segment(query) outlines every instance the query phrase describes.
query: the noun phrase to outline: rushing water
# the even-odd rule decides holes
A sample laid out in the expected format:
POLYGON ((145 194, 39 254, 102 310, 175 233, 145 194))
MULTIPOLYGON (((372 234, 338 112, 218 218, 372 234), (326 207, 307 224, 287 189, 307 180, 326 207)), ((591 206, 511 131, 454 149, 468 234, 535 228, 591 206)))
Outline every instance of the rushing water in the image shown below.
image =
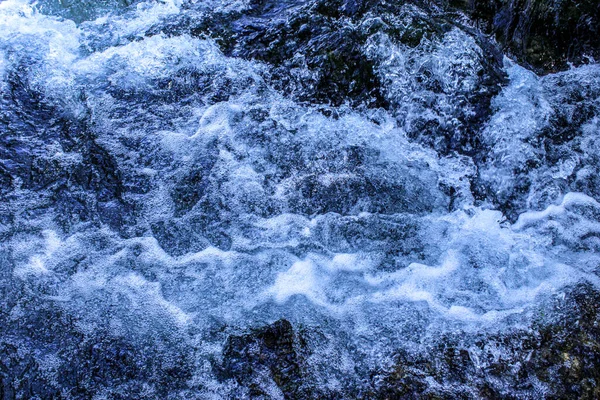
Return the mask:
MULTIPOLYGON (((318 13, 301 2, 272 3, 261 16, 243 14, 256 5, 243 1, 80 2, 7 0, 0 3, 0 236, 0 281, 3 364, 18 372, 3 380, 5 396, 84 398, 253 398, 252 386, 221 371, 227 364, 224 346, 228 339, 285 318, 305 341, 303 384, 331 397, 370 397, 361 391, 375 371, 393 370, 397 351, 436 355, 430 344, 447 334, 496 336, 554 318, 550 304, 578 285, 600 286, 600 66, 592 64, 541 77, 505 57, 490 61, 495 44, 461 23, 407 41, 381 27, 387 23, 376 15, 338 19, 332 32, 341 32, 328 55, 338 46, 374 66, 366 75, 377 87, 373 92, 322 83, 332 71, 315 69, 309 57, 323 45, 314 37, 291 58, 270 62, 250 39, 250 25, 274 29, 298 9, 318 13), (345 48, 345 28, 365 36, 359 47, 345 48), (216 18, 232 21, 232 33, 214 32, 216 18), (41 391, 22 388, 32 370, 41 391)), ((285 390, 258 366, 253 378, 265 397, 284 398, 285 390)), ((433 17, 419 7, 400 6, 396 22, 405 28, 433 17)), ((302 35, 288 34, 290 46, 302 43, 302 35)), ((544 393, 544 383, 537 384, 527 395, 544 393)))

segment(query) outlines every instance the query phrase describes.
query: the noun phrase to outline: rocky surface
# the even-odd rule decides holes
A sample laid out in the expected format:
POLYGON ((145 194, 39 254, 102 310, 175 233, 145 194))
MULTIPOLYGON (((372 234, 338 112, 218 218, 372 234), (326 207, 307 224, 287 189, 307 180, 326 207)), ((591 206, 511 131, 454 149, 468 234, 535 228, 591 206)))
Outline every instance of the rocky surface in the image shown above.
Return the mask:
POLYGON ((418 346, 418 351, 401 350, 395 356, 395 366, 385 371, 371 371, 369 382, 355 382, 351 389, 318 392, 319 386, 311 382, 314 378, 306 361, 309 353, 305 341, 315 334, 299 334, 287 320, 281 320, 244 335, 229 337, 223 351, 224 363, 218 368, 223 379, 232 379, 248 390, 247 395, 253 398, 275 398, 279 392, 287 399, 331 398, 394 399, 506 399, 529 398, 564 399, 597 399, 600 393, 600 292, 588 285, 570 288, 565 295, 551 300, 552 322, 539 317, 539 322, 499 335, 488 335, 460 332, 429 339, 418 346))
POLYGON ((554 321, 541 323, 500 336, 481 336, 465 340, 465 335, 451 335, 447 337, 434 339, 429 350, 435 357, 424 357, 420 354, 399 353, 396 367, 387 374, 377 376, 380 387, 375 396, 379 398, 430 398, 434 399, 467 398, 523 398, 594 399, 599 396, 600 331, 599 294, 597 290, 587 286, 573 288, 564 298, 555 299, 553 303, 554 321))
POLYGON ((221 14, 199 24, 188 20, 170 23, 168 33, 189 31, 193 35, 208 35, 215 38, 226 55, 267 62, 272 68, 270 78, 276 88, 290 95, 298 101, 335 106, 347 103, 354 107, 397 109, 395 97, 401 95, 393 90, 395 83, 390 81, 387 72, 389 60, 377 47, 414 49, 415 57, 409 61, 408 72, 415 76, 406 91, 426 90, 432 94, 428 98, 416 97, 412 100, 422 107, 438 112, 438 118, 420 118, 407 120, 402 111, 397 117, 405 124, 412 135, 442 152, 458 151, 473 155, 482 145, 476 132, 487 119, 491 99, 506 81, 502 66, 501 52, 489 38, 466 26, 454 15, 424 2, 325 1, 279 2, 266 0, 252 3, 242 12, 221 14), (464 39, 477 47, 476 64, 468 67, 460 65, 450 66, 448 71, 436 71, 435 61, 418 59, 420 49, 433 49, 452 29, 463 29, 464 39), (443 87, 441 72, 471 80, 462 92, 456 87, 443 87), (449 110, 445 102, 459 103, 461 107, 449 110))
POLYGON ((591 62, 600 57, 600 45, 597 39, 600 33, 600 4, 593 0, 576 1, 572 0, 559 1, 547 0, 509 0, 467 1, 459 0, 447 2, 452 6, 465 11, 483 27, 484 31, 494 34, 507 50, 521 61, 531 66, 539 72, 546 73, 568 69, 570 64, 578 65, 591 62))
MULTIPOLYGON (((165 334, 157 334, 138 341, 126 336, 115 336, 108 325, 93 331, 83 332, 81 321, 66 314, 59 308, 47 304, 42 300, 22 294, 19 303, 12 306, 12 315, 0 314, 3 322, 0 328, 0 399, 82 399, 105 395, 111 398, 131 398, 150 399, 159 397, 164 398, 187 387, 186 382, 191 376, 192 354, 190 348, 172 340, 165 334), (19 317, 15 315, 18 309, 25 314, 19 317), (5 323, 16 318, 20 323, 5 323)), ((26 286, 14 290, 31 291, 26 286)), ((5 281, 2 289, 6 290, 5 281)))
POLYGON ((288 320, 279 320, 272 324, 242 336, 230 336, 223 350, 224 363, 219 371, 224 379, 233 378, 241 386, 248 389, 248 396, 270 398, 269 393, 279 390, 285 399, 300 398, 308 398, 308 394, 303 393, 303 389, 309 385, 303 378, 303 370, 304 362, 301 351, 301 341, 288 320))

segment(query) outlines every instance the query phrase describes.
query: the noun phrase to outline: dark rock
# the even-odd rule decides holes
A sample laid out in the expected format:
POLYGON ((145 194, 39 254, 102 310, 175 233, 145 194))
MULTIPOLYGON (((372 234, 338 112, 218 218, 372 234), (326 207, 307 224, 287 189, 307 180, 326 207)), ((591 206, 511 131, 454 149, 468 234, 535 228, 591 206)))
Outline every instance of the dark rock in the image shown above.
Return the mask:
POLYGON ((357 170, 348 175, 339 175, 331 174, 327 176, 310 175, 303 178, 298 184, 297 193, 303 197, 292 202, 294 212, 309 215, 314 215, 332 212, 344 215, 357 214, 363 212, 387 214, 392 214, 405 212, 418 214, 427 212, 447 206, 447 201, 438 191, 428 189, 425 183, 418 182, 419 177, 411 176, 409 171, 400 169, 397 175, 406 178, 398 181, 357 170))
MULTIPOLYGON (((580 285, 569 289, 566 297, 557 296, 551 303, 540 309, 540 319, 529 327, 496 334, 448 333, 425 344, 422 352, 403 350, 396 354, 397 364, 391 371, 373 371, 370 384, 353 388, 352 397, 375 399, 454 399, 493 398, 512 399, 536 396, 547 399, 565 399, 570 398, 595 399, 599 397, 600 369, 600 293, 590 285, 580 285)), ((234 379, 243 387, 248 388, 252 396, 269 398, 266 382, 274 382, 287 398, 312 398, 305 388, 314 386, 304 364, 303 341, 315 339, 311 337, 300 338, 287 321, 281 320, 242 336, 230 336, 223 351, 224 361, 218 372, 223 379, 234 379)), ((318 394, 327 398, 345 398, 346 392, 318 394)))
POLYGON ((543 318, 529 329, 494 335, 474 337, 468 334, 458 335, 450 334, 438 339, 425 353, 411 353, 404 351, 398 352, 396 368, 382 375, 375 375, 378 380, 375 398, 499 398, 508 399, 535 396, 546 399, 598 399, 600 394, 600 293, 590 285, 580 285, 571 289, 564 299, 556 298, 550 310, 553 319, 543 318))
POLYGON ((281 319, 272 324, 245 335, 229 337, 223 351, 224 361, 219 373, 224 378, 233 378, 241 385, 250 389, 251 396, 267 396, 268 392, 264 382, 265 378, 273 382, 281 391, 286 399, 305 398, 302 392, 303 378, 302 365, 304 361, 299 351, 301 340, 294 331, 291 324, 286 320, 281 319))
POLYGON ((314 230, 315 238, 331 251, 343 253, 361 251, 374 251, 383 252, 390 256, 406 255, 410 254, 415 255, 422 254, 425 245, 422 239, 418 236, 419 226, 417 222, 409 217, 404 215, 385 216, 381 215, 339 216, 332 214, 320 219, 314 230))
MULTIPOLYGON (((137 342, 129 338, 114 336, 104 329, 99 329, 92 334, 84 334, 77 327, 77 318, 68 315, 58 308, 32 298, 28 301, 21 298, 19 306, 28 310, 25 316, 16 324, 7 320, 7 314, 0 313, 0 391, 4 399, 52 399, 65 398, 65 393, 69 393, 68 398, 90 398, 103 392, 111 398, 163 398, 186 387, 187 380, 191 377, 190 350, 180 343, 172 339, 161 339, 160 335, 145 342, 137 342)), ((7 311, 3 305, 0 311, 7 311)))
POLYGON ((3 194, 8 194, 17 182, 20 188, 44 193, 49 202, 46 206, 60 210, 56 216, 59 225, 68 232, 77 222, 95 221, 106 224, 119 231, 129 224, 135 207, 122 197, 126 190, 124 183, 125 179, 113 155, 99 143, 93 128, 84 117, 76 118, 70 117, 31 86, 28 80, 33 67, 22 64, 8 75, 8 90, 3 92, 0 116, 0 158, 0 174, 3 194), (54 154, 57 150, 75 156, 70 164, 56 160, 54 154), (53 145, 57 148, 53 151, 48 147, 53 145))
POLYGON ((208 179, 212 168, 217 158, 215 151, 211 151, 195 160, 192 167, 188 170, 184 176, 179 178, 171 191, 171 197, 175 206, 175 211, 176 215, 182 215, 186 213, 195 206, 204 195, 209 184, 208 179))
MULTIPOLYGON (((273 67, 271 77, 274 86, 299 101, 337 106, 346 102, 354 106, 379 107, 387 108, 391 106, 377 70, 378 62, 367 55, 365 49, 368 38, 377 33, 386 33, 396 42, 412 47, 419 45, 424 38, 437 39, 457 25, 454 16, 441 14, 438 9, 432 10, 428 2, 414 2, 421 7, 420 12, 411 12, 403 7, 405 3, 390 3, 370 1, 332 1, 313 0, 302 2, 279 2, 267 1, 253 2, 249 9, 240 12, 218 13, 210 18, 199 17, 200 22, 182 21, 174 25, 188 25, 187 31, 196 36, 211 36, 218 42, 226 55, 259 60, 267 63, 273 67), (409 12, 410 26, 401 16, 409 12)), ((497 93, 499 83, 504 81, 499 53, 487 39, 463 26, 459 27, 474 35, 483 49, 486 69, 481 75, 481 88, 473 93, 477 98, 470 99, 475 105, 475 116, 464 124, 477 125, 480 119, 487 119, 490 98, 497 93)), ((173 27, 173 32, 182 33, 182 28, 173 27)))
POLYGON ((595 0, 576 1, 572 0, 559 1, 547 0, 508 0, 474 1, 461 0, 448 2, 453 6, 466 11, 474 19, 480 22, 480 26, 485 30, 496 35, 497 39, 521 61, 530 65, 540 72, 544 73, 567 69, 569 63, 580 64, 589 62, 588 57, 598 59, 600 55, 600 4, 595 0))
MULTIPOLYGON (((521 213, 534 209, 541 210, 556 202, 561 196, 569 192, 581 192, 596 199, 600 194, 600 187, 597 182, 598 170, 597 117, 599 111, 598 102, 600 95, 600 74, 594 68, 584 68, 577 70, 567 71, 543 77, 540 81, 540 86, 546 106, 546 117, 533 134, 517 143, 532 154, 526 161, 512 166, 511 176, 512 186, 500 193, 493 187, 486 186, 485 182, 475 179, 472 187, 478 199, 492 200, 510 221, 515 221, 521 213)), ((489 162, 502 164, 492 152, 486 154, 489 162)))
POLYGON ((191 252, 197 252, 202 250, 212 244, 201 234, 205 230, 203 226, 188 220, 161 220, 151 224, 152 233, 161 247, 169 254, 175 256, 179 256, 191 252))
POLYGON ((277 9, 276 19, 265 20, 276 11, 267 4, 252 9, 250 15, 241 18, 233 24, 235 45, 231 49, 231 55, 264 61, 274 66, 273 75, 276 87, 297 97, 299 101, 326 103, 337 106, 348 100, 355 105, 363 103, 374 107, 385 106, 386 102, 380 90, 379 80, 375 73, 373 63, 364 56, 362 47, 366 38, 362 32, 344 21, 339 11, 340 3, 314 2, 284 10, 277 9))

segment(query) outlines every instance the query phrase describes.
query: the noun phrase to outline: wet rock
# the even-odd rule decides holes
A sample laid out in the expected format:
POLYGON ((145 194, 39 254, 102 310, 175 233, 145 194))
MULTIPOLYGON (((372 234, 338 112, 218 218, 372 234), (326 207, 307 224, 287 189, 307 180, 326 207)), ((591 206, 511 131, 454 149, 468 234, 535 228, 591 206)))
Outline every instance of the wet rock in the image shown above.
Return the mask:
MULTIPOLYGON (((484 179, 477 179, 473 186, 479 197, 492 200, 512 222, 523 212, 533 209, 541 210, 558 201, 568 192, 581 192, 596 198, 600 193, 596 178, 598 169, 598 145, 597 140, 600 88, 598 84, 600 76, 594 67, 584 67, 538 78, 528 84, 529 98, 522 98, 520 107, 525 110, 521 118, 528 123, 519 124, 492 123, 481 136, 492 136, 486 139, 491 148, 478 168, 484 179), (508 142, 511 147, 519 148, 518 156, 505 157, 508 142)), ((496 115, 511 118, 512 110, 496 110, 496 115)), ((500 100, 506 104, 506 97, 499 96, 500 100)))
POLYGON ((467 11, 472 18, 479 22, 481 27, 489 32, 494 33, 500 42, 521 61, 530 65, 540 72, 544 73, 567 69, 569 63, 579 64, 586 63, 600 56, 600 44, 597 39, 600 33, 600 4, 594 0, 577 1, 525 0, 495 0, 491 1, 449 1, 450 5, 467 11))
POLYGON ((365 176, 361 174, 336 176, 332 174, 328 176, 308 176, 299 183, 298 192, 303 198, 292 202, 295 211, 307 215, 313 215, 333 212, 345 215, 364 212, 390 214, 402 212, 417 213, 422 213, 446 207, 445 200, 438 192, 429 190, 423 185, 415 184, 416 177, 398 182, 375 176, 365 176))
POLYGON ((590 285, 579 285, 571 289, 565 298, 555 298, 549 310, 539 312, 550 312, 553 318, 549 321, 541 316, 540 322, 527 329, 489 336, 447 335, 437 340, 423 353, 411 353, 404 351, 398 353, 396 367, 382 376, 376 375, 376 398, 522 398, 532 396, 547 399, 596 399, 600 394, 600 293, 590 285))
POLYGON ((45 194, 39 197, 47 199, 44 207, 53 207, 61 211, 56 214, 56 222, 67 231, 79 222, 94 222, 105 223, 118 231, 130 224, 134 206, 122 197, 126 191, 123 174, 113 155, 100 144, 96 134, 84 117, 77 118, 66 115, 63 110, 53 104, 27 80, 33 73, 29 67, 22 65, 8 75, 8 90, 2 93, 2 110, 0 114, 0 126, 3 132, 0 142, 0 176, 3 176, 2 192, 7 195, 16 188, 34 191, 45 194))
POLYGON ((532 371, 538 379, 548 385, 553 393, 560 398, 574 398, 591 399, 600 397, 600 292, 588 285, 582 285, 574 290, 565 300, 555 302, 553 310, 557 315, 553 324, 544 324, 539 330, 539 341, 535 344, 533 354, 524 367, 528 371, 532 371))
MULTIPOLYGON (((153 26, 146 34, 180 35, 186 33, 199 37, 212 37, 225 55, 261 61, 269 65, 269 74, 264 77, 275 88, 299 102, 332 106, 346 104, 358 108, 383 108, 392 110, 410 137, 445 155, 454 151, 481 159, 486 151, 478 132, 490 115, 490 101, 507 81, 502 66, 502 54, 494 42, 465 23, 458 14, 444 10, 429 2, 320 1, 264 1, 250 2, 243 10, 210 12, 192 2, 186 5, 186 14, 153 26), (440 73, 438 60, 448 58, 448 54, 435 54, 436 49, 444 46, 445 37, 455 29, 465 35, 459 42, 472 41, 473 52, 460 54, 440 73), (394 88, 397 84, 390 80, 400 72, 414 82, 399 92, 394 88), (387 58, 381 55, 395 46, 404 53, 387 58), (392 65, 389 60, 405 59, 408 70, 402 71, 403 66, 392 65), (447 87, 449 81, 458 82, 460 87, 447 87), (376 51, 369 50, 375 44, 381 48, 376 51)), ((331 116, 331 110, 324 106, 323 113, 331 116)))
MULTIPOLYGON (((219 44, 226 55, 263 61, 272 66, 271 78, 275 87, 299 101, 337 106, 348 102, 351 106, 391 108, 393 102, 387 95, 384 80, 378 70, 379 61, 368 55, 366 50, 369 38, 377 34, 388 34, 395 43, 415 48, 424 40, 436 40, 458 25, 453 15, 440 13, 438 8, 434 10, 425 2, 416 2, 417 6, 393 3, 366 1, 339 1, 329 2, 314 0, 306 2, 278 2, 268 1, 252 2, 247 10, 228 13, 219 13, 211 19, 199 17, 200 22, 187 21, 177 25, 189 25, 188 31, 197 36, 212 36, 219 44)), ((500 53, 488 39, 464 26, 459 26, 474 36, 483 49, 485 70, 480 75, 481 86, 469 101, 477 105, 475 114, 466 124, 477 125, 480 119, 486 119, 490 98, 498 91, 498 84, 503 82, 500 53)), ((181 28, 174 27, 174 31, 181 32, 181 28)))
POLYGON ((241 385, 248 388, 251 396, 270 398, 268 393, 274 390, 268 387, 273 384, 278 388, 286 399, 299 398, 308 398, 303 391, 303 373, 302 369, 303 359, 300 351, 301 341, 289 321, 283 319, 245 335, 229 337, 223 351, 224 362, 219 372, 223 378, 233 378, 241 385))
MULTIPOLYGON (((191 377, 190 350, 173 340, 156 337, 144 343, 113 335, 105 329, 101 328, 92 333, 83 333, 78 327, 77 318, 68 315, 57 307, 32 298, 28 301, 21 299, 17 308, 29 310, 25 316, 19 319, 19 323, 9 322, 8 315, 0 312, 0 392, 5 399, 91 398, 96 395, 105 395, 111 398, 164 398, 186 387, 186 381, 191 377)), ((9 311, 3 306, 1 311, 9 311)))
POLYGON ((194 221, 184 220, 161 220, 151 224, 151 228, 153 235, 156 239, 161 247, 168 253, 175 256, 183 255, 189 252, 197 252, 207 247, 211 244, 202 234, 205 229, 204 224, 200 224, 194 221))
POLYGON ((277 88, 294 95, 299 101, 326 103, 337 106, 346 101, 356 104, 364 103, 374 107, 385 106, 386 102, 380 90, 379 80, 375 73, 373 63, 364 56, 362 48, 366 37, 362 32, 345 21, 339 11, 340 3, 329 4, 322 2, 316 2, 284 10, 273 10, 268 2, 251 10, 250 15, 241 18, 233 24, 235 44, 231 50, 231 55, 264 61, 274 66, 273 77, 277 88), (264 20, 276 11, 275 19, 264 20))
POLYGON ((325 246, 335 252, 380 251, 391 257, 410 254, 415 255, 423 253, 425 244, 418 234, 419 224, 408 216, 402 215, 386 216, 369 214, 356 216, 338 216, 334 214, 329 214, 318 219, 318 223, 314 230, 315 237, 325 246))
POLYGON ((188 174, 175 184, 171 194, 176 209, 176 213, 180 215, 185 212, 190 210, 203 196, 207 186, 206 179, 207 171, 200 169, 194 169, 188 173, 188 174))
MULTIPOLYGON (((600 395, 600 293, 590 285, 584 284, 569 288, 565 297, 557 296, 539 310, 540 318, 529 327, 493 334, 458 332, 450 332, 422 343, 419 351, 404 349, 395 354, 396 364, 391 370, 371 372, 370 381, 356 381, 351 388, 318 392, 326 398, 403 399, 432 399, 521 398, 566 399, 570 398, 595 399, 600 395)), ((322 336, 312 334, 305 337, 297 334, 287 320, 281 320, 245 335, 229 337, 223 351, 224 363, 216 369, 222 379, 233 379, 252 396, 260 398, 273 398, 273 386, 277 386, 285 398, 312 398, 316 392, 314 378, 305 364, 306 346, 310 347, 311 340, 327 341, 322 336)))

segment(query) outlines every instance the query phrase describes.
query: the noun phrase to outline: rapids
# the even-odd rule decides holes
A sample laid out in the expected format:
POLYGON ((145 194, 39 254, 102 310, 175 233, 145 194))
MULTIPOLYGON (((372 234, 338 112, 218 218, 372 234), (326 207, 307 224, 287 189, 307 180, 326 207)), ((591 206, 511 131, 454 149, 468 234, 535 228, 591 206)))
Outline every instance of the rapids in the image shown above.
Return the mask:
POLYGON ((592 63, 540 76, 500 52, 500 46, 463 16, 448 17, 440 7, 415 2, 369 9, 361 2, 343 2, 338 13, 325 1, 105 1, 7 0, 0 2, 0 366, 3 398, 383 398, 439 396, 446 398, 537 398, 564 393, 532 368, 518 383, 486 369, 495 361, 513 357, 502 338, 510 337, 517 349, 526 336, 563 318, 558 304, 583 290, 600 291, 600 66, 592 63), (443 358, 439 345, 467 352, 471 366, 457 373, 478 377, 478 381, 425 372, 419 383, 401 383, 406 390, 394 393, 392 377, 406 354, 436 360, 443 358))

